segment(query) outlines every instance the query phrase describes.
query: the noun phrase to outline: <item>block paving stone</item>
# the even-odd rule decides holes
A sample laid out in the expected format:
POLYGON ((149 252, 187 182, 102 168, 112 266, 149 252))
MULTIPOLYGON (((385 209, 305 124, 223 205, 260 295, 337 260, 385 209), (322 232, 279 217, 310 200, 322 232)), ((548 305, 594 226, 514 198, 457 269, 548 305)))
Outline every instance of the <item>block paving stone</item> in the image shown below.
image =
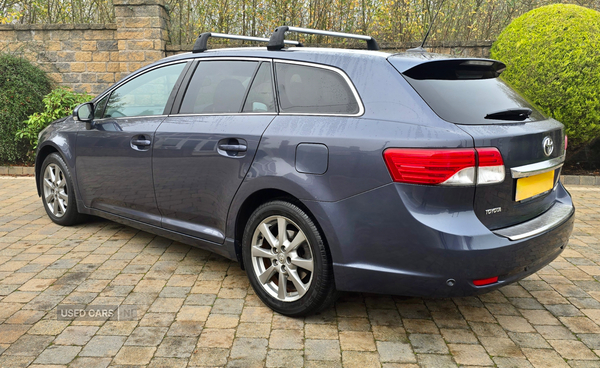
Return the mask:
POLYGON ((438 299, 350 293, 342 293, 335 306, 318 314, 304 318, 288 318, 273 312, 258 299, 238 264, 215 254, 102 219, 95 219, 73 227, 59 227, 49 220, 41 204, 32 177, 0 177, 0 367, 45 367, 94 368, 142 366, 151 367, 405 367, 560 367, 600 367, 600 187, 568 186, 577 208, 575 229, 566 249, 554 262, 524 280, 477 297, 438 299), (57 306, 64 304, 132 307, 136 312, 123 319, 104 315, 89 321, 81 318, 58 320, 57 306))

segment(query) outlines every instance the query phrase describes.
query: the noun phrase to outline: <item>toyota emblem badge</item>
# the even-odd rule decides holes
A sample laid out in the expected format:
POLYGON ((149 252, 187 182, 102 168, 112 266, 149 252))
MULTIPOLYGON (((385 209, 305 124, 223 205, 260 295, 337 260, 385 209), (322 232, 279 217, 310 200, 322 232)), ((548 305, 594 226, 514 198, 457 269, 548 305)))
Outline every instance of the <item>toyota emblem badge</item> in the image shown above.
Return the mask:
POLYGON ((549 136, 548 136, 544 138, 542 143, 543 149, 544 152, 546 156, 550 156, 552 153, 554 148, 554 144, 552 138, 549 136))

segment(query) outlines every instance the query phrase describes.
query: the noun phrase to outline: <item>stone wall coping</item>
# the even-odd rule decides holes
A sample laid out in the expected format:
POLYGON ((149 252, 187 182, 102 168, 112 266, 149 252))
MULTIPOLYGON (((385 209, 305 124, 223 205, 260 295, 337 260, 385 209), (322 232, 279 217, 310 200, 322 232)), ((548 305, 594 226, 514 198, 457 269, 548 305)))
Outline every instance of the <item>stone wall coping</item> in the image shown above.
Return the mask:
MULTIPOLYGON (((582 175, 561 175, 561 180, 563 184, 568 185, 596 186, 600 186, 600 176, 582 175)), ((35 169, 33 166, 29 167, 23 166, 0 166, 0 176, 6 175, 19 176, 30 176, 35 175, 35 169)))
POLYGON ((118 26, 114 23, 109 23, 105 24, 0 24, 0 31, 40 31, 63 30, 116 30, 118 26))
POLYGON ((165 1, 163 0, 113 0, 113 5, 116 6, 149 6, 156 5, 160 6, 165 7, 165 1))

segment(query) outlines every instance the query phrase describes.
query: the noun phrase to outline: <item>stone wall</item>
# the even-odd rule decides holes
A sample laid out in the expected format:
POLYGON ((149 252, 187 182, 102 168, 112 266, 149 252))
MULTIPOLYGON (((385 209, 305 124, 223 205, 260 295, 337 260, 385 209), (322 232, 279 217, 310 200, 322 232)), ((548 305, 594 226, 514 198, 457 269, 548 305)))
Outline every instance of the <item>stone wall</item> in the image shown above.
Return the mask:
MULTIPOLYGON (((79 92, 86 92, 96 95, 123 77, 143 66, 167 56, 191 51, 193 45, 167 45, 167 15, 164 0, 113 0, 115 11, 115 24, 64 25, 60 24, 46 25, 0 25, 0 52, 8 52, 26 57, 46 71, 55 82, 79 92)), ((429 44, 428 51, 474 57, 488 57, 492 41, 475 42, 450 42, 429 44)), ((383 51, 396 52, 417 46, 418 42, 409 44, 380 44, 383 51)), ((215 41, 208 46, 212 48, 224 47, 215 41)), ((309 46, 328 46, 326 45, 305 45, 309 46)))
POLYGON ((91 93, 98 93, 115 81, 116 76, 120 71, 118 43, 115 39, 116 26, 112 24, 104 25, 0 25, 0 51, 21 55, 40 66, 57 83, 70 87, 77 91, 85 91, 91 93))
POLYGON ((62 24, 42 25, 0 25, 0 52, 8 52, 22 56, 39 65, 57 83, 71 88, 76 91, 97 94, 134 70, 164 57, 167 38, 167 16, 163 0, 114 0, 116 24, 66 25, 62 24))

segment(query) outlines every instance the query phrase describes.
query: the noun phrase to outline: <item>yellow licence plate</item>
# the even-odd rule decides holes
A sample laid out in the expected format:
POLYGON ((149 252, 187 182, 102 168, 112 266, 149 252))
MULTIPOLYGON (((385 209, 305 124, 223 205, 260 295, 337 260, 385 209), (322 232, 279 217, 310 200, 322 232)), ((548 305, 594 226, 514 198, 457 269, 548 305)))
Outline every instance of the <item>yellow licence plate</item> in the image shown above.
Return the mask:
POLYGON ((554 185, 554 171, 550 171, 548 172, 524 178, 517 179, 516 193, 515 200, 520 201, 548 191, 552 189, 554 185))

